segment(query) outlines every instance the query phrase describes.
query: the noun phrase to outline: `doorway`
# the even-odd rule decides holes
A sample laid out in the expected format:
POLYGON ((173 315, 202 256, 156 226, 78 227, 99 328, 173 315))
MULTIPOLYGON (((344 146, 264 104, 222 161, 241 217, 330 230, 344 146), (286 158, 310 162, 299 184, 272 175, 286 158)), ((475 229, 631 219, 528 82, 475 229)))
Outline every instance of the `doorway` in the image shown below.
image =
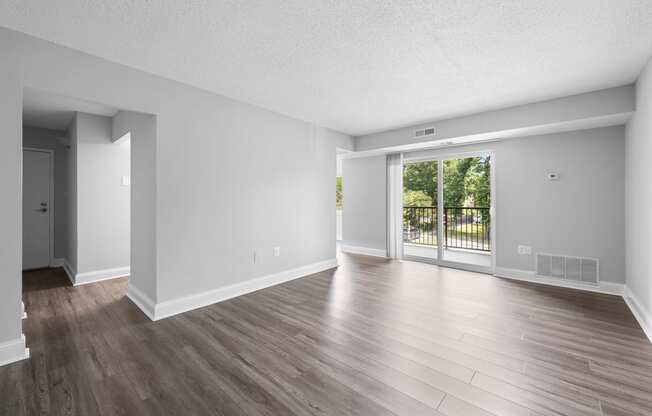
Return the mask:
POLYGON ((54 219, 53 215, 54 183, 54 151, 45 149, 23 148, 23 207, 22 211, 23 219, 23 269, 28 270, 50 267, 53 261, 54 241, 54 219))
POLYGON ((403 248, 404 258, 475 271, 492 273, 494 266, 494 252, 493 243, 495 234, 493 225, 494 189, 494 156, 489 151, 471 154, 455 154, 416 160, 407 160, 403 167, 403 248))

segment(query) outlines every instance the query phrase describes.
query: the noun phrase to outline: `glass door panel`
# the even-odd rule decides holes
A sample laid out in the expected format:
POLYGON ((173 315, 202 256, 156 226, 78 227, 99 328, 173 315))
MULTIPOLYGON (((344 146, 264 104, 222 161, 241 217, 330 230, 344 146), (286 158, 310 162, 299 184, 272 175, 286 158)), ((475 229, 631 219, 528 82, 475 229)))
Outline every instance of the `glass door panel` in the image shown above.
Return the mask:
POLYGON ((439 164, 437 160, 405 163, 403 169, 403 252, 405 257, 434 262, 438 259, 438 235, 439 213, 437 208, 438 194, 438 172, 439 164))
POLYGON ((445 261, 482 267, 491 267, 491 217, 490 213, 491 201, 491 158, 487 155, 470 157, 450 159, 441 161, 443 168, 442 182, 443 186, 442 199, 442 241, 440 251, 441 259, 445 261))

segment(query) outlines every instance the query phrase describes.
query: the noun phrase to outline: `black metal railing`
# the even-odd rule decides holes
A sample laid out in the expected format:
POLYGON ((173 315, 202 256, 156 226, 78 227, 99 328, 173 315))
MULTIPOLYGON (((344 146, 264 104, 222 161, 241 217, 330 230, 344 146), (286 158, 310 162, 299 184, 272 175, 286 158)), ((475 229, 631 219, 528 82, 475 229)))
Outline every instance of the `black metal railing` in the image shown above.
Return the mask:
POLYGON ((411 207, 404 207, 403 218, 403 238, 404 242, 433 246, 437 245, 437 207, 411 207))
MULTIPOLYGON (((443 215, 444 229, 444 247, 483 251, 491 251, 490 226, 490 208, 478 207, 445 207, 443 215)), ((420 207, 406 206, 403 213, 403 240, 408 243, 433 246, 437 246, 437 207, 420 207)))

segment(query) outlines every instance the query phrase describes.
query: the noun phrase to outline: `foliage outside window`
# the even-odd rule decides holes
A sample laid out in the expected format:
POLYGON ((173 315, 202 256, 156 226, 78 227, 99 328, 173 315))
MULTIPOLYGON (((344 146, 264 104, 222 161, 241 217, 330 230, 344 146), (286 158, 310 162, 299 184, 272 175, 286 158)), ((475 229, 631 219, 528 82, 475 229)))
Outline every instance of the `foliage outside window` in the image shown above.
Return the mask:
POLYGON ((343 177, 340 176, 336 177, 336 210, 338 211, 342 211, 342 178, 343 177))

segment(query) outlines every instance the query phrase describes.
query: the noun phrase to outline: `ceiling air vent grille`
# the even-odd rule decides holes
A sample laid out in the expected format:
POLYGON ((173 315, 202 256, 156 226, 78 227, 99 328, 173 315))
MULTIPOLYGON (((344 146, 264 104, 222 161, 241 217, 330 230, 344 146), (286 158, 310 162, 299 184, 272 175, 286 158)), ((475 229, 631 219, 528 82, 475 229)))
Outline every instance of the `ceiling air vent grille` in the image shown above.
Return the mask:
POLYGON ((430 136, 434 136, 435 134, 435 128, 433 127, 427 127, 429 128, 419 129, 421 130, 416 130, 415 133, 414 137, 417 138, 430 136))
POLYGON ((554 255, 537 253, 536 258, 536 276, 541 277, 560 279, 589 284, 599 284, 599 263, 597 259, 554 255))

